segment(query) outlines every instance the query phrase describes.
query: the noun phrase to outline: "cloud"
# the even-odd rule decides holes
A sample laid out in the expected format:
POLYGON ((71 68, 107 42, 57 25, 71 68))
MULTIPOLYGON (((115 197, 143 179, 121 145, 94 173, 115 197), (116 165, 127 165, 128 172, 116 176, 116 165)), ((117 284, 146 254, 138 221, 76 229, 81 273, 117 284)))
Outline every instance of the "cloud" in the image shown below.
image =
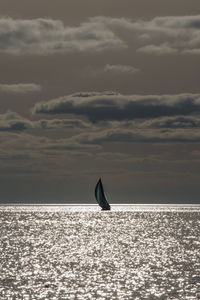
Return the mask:
POLYGON ((198 49, 199 48, 196 48, 192 49, 187 49, 183 51, 183 54, 194 54, 199 55, 200 53, 200 48, 198 49))
POLYGON ((92 145, 98 145, 107 142, 180 142, 184 141, 193 142, 199 141, 200 116, 194 115, 190 116, 168 117, 161 117, 154 119, 139 119, 136 121, 129 120, 129 121, 122 120, 114 121, 103 121, 95 124, 77 119, 56 119, 48 120, 42 119, 37 121, 33 121, 26 119, 15 113, 11 112, 7 112, 7 113, 0 115, 0 131, 23 135, 23 132, 28 130, 29 134, 35 129, 40 130, 39 132, 45 135, 45 130, 60 129, 70 129, 71 137, 59 139, 55 142, 52 141, 47 143, 46 142, 41 145, 41 149, 52 150, 72 150, 76 149, 85 150, 92 148, 92 145))
POLYGON ((41 145, 40 149, 42 150, 46 150, 65 151, 72 151, 76 150, 83 151, 96 151, 101 149, 102 148, 98 145, 95 145, 95 143, 82 143, 77 140, 77 142, 74 138, 70 138, 68 139, 60 139, 55 142, 53 141, 45 145, 41 145))
POLYGON ((139 21, 135 23, 136 30, 139 36, 145 45, 137 50, 144 53, 163 54, 170 54, 178 52, 182 53, 199 54, 200 44, 200 15, 196 15, 194 16, 175 16, 157 17, 149 21, 139 21), (151 44, 153 40, 154 44, 151 44))
POLYGON ((62 128, 79 129, 86 129, 90 127, 90 124, 87 122, 83 121, 79 119, 57 119, 47 120, 43 119, 38 121, 37 120, 37 124, 39 124, 39 127, 45 129, 51 129, 62 128))
POLYGON ((25 119, 18 114, 17 113, 8 111, 7 113, 3 114, 0 115, 0 131, 23 131, 27 129, 34 128, 34 123, 26 119, 25 119))
POLYGON ((92 18, 76 27, 65 26, 62 21, 49 19, 37 19, 27 20, 7 18, 0 18, 0 51, 12 54, 47 54, 63 52, 80 52, 89 51, 96 52, 108 49, 124 48, 126 45, 113 31, 108 28, 101 22, 99 22, 92 18))
POLYGON ((200 131, 192 129, 188 130, 181 129, 173 130, 167 129, 169 130, 143 129, 134 128, 132 129, 123 129, 119 126, 118 128, 110 128, 107 130, 105 130, 88 134, 82 134, 76 139, 82 144, 95 144, 100 145, 104 143, 111 143, 115 142, 122 143, 128 142, 129 143, 161 143, 174 142, 178 143, 183 142, 200 142, 200 131))
POLYGON ((39 129, 55 129, 62 128, 79 129, 79 130, 88 128, 90 126, 89 123, 78 119, 55 119, 47 120, 43 119, 36 121, 32 121, 24 118, 18 114, 17 113, 8 111, 4 114, 0 114, 0 131, 6 131, 21 132, 26 130, 39 129))
POLYGON ((104 71, 107 72, 112 72, 120 74, 133 74, 139 72, 139 69, 135 68, 131 66, 125 65, 112 65, 108 64, 104 67, 104 71))
POLYGON ((184 129, 193 128, 199 128, 200 126, 200 117, 198 116, 185 117, 179 116, 181 117, 166 117, 155 119, 148 120, 143 122, 138 126, 141 128, 175 128, 173 129, 180 128, 186 128, 184 129))
POLYGON ((115 121, 105 122, 103 127, 103 123, 99 126, 93 127, 93 130, 87 130, 72 138, 77 142, 81 144, 85 144, 102 145, 102 146, 106 143, 112 143, 114 142, 121 143, 180 143, 184 142, 191 143, 200 142, 200 116, 196 115, 188 117, 162 117, 154 119, 144 120, 145 119, 134 121, 115 121))
POLYGON ((134 21, 130 19, 120 18, 96 17, 91 19, 99 23, 102 23, 128 44, 130 46, 132 41, 134 40, 134 44, 140 44, 140 47, 137 48, 137 51, 150 54, 170 54, 177 53, 200 54, 200 26, 199 28, 200 20, 200 15, 194 15, 192 16, 168 16, 156 17, 150 20, 138 20, 134 21))
MULTIPOLYGON (((200 15, 195 15, 193 16, 173 16, 157 17, 146 23, 146 22, 143 23, 145 28, 147 25, 151 25, 150 26, 149 30, 154 30, 156 29, 163 32, 164 31, 169 30, 170 34, 172 34, 170 30, 174 31, 176 29, 186 29, 199 30, 200 28, 200 15)), ((175 32, 175 36, 177 34, 176 30, 175 32)))
POLYGON ((200 15, 193 16, 174 16, 156 17, 150 20, 134 20, 123 18, 116 18, 99 16, 90 18, 84 22, 75 27, 65 25, 62 21, 42 18, 29 20, 6 18, 0 18, 0 51, 12 54, 46 54, 68 52, 97 52, 107 50, 124 49, 128 47, 135 47, 139 52, 151 54, 171 54, 175 53, 200 54, 200 15))
POLYGON ((33 110, 33 113, 38 114, 70 114, 86 116, 90 121, 95 122, 106 120, 131 120, 145 118, 157 118, 163 116, 174 116, 181 115, 185 116, 200 112, 200 95, 198 94, 159 95, 147 95, 143 96, 137 95, 123 95, 118 93, 110 92, 99 93, 91 92, 84 92, 82 93, 78 93, 44 102, 36 104, 33 110))
MULTIPOLYGON (((16 132, 5 132, 0 135, 1 150, 0 148, 0 161, 7 157, 7 161, 10 160, 11 164, 13 159, 17 160, 22 159, 28 160, 28 156, 36 159, 44 155, 48 159, 48 155, 58 160, 58 153, 68 153, 70 156, 77 155, 77 150, 79 154, 83 153, 90 153, 98 151, 102 149, 101 145, 89 143, 81 143, 73 137, 64 138, 40 136, 41 135, 35 135, 25 132, 19 134, 16 132), (24 156, 20 155, 23 154, 24 156)), ((65 160, 68 160, 68 157, 65 157, 65 160)))
POLYGON ((138 52, 161 55, 162 54, 184 53, 191 54, 200 54, 200 26, 199 28, 200 20, 200 15, 196 15, 192 16, 168 16, 156 17, 150 20, 138 20, 134 21, 129 19, 120 18, 96 17, 92 20, 100 23, 104 23, 106 27, 110 29, 130 46, 130 42, 134 40, 136 42, 133 44, 140 44, 140 47, 136 48, 138 52))
POLYGON ((137 158, 135 158, 130 154, 123 153, 117 152, 98 152, 96 155, 96 157, 97 159, 104 160, 109 163, 114 161, 115 162, 123 162, 128 161, 126 162, 134 161, 138 160, 138 156, 137 158))
POLYGON ((177 52, 178 50, 169 46, 168 44, 164 43, 165 44, 157 45, 149 45, 142 47, 136 50, 139 52, 142 52, 148 54, 162 55, 163 54, 173 54, 177 52))
POLYGON ((19 94, 23 94, 33 92, 40 92, 41 90, 41 86, 37 84, 31 83, 20 83, 16 84, 0 84, 0 91, 8 93, 19 94))

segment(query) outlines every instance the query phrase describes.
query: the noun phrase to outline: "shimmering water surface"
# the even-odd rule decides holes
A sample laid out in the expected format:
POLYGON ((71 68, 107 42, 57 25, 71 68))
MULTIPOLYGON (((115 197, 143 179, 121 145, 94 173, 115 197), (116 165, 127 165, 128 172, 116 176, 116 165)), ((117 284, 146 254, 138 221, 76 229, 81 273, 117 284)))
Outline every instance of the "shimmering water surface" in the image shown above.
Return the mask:
POLYGON ((181 206, 114 206, 112 211, 102 212, 95 206, 0 206, 0 296, 1 300, 21 299, 25 300, 34 299, 76 300, 87 299, 114 300, 169 299, 178 300, 189 299, 200 299, 200 234, 199 230, 200 220, 200 206, 185 207, 181 206))

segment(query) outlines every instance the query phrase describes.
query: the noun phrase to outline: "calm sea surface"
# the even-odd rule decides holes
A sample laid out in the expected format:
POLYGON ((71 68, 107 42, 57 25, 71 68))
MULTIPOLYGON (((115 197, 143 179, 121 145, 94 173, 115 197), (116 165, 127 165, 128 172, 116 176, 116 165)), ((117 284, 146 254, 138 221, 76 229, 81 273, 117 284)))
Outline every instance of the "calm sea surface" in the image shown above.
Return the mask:
POLYGON ((183 300, 200 299, 200 206, 119 206, 115 205, 112 211, 102 212, 95 206, 0 206, 0 300, 22 299, 69 300, 95 299, 122 300, 164 299, 183 300))

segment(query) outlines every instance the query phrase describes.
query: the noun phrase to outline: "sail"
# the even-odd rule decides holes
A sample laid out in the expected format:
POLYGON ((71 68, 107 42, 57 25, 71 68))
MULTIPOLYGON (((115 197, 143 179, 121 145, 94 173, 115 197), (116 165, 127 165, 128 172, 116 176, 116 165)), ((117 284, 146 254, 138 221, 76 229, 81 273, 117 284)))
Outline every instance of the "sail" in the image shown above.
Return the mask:
POLYGON ((103 187, 101 179, 100 178, 96 186, 95 191, 95 196, 98 203, 102 209, 103 210, 110 210, 110 206, 105 196, 103 187))

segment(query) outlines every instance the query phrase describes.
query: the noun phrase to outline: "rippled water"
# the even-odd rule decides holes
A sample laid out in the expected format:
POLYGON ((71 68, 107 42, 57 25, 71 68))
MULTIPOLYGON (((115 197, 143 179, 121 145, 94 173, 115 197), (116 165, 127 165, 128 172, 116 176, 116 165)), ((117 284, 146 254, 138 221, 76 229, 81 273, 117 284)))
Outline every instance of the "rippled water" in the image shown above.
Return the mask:
POLYGON ((115 300, 168 299, 178 300, 189 299, 200 299, 200 236, 199 232, 200 218, 200 207, 161 207, 157 208, 149 206, 115 206, 112 212, 100 212, 97 207, 87 206, 83 207, 67 206, 0 206, 0 296, 1 300, 21 299, 25 300, 34 299, 78 300, 85 299, 115 300))

